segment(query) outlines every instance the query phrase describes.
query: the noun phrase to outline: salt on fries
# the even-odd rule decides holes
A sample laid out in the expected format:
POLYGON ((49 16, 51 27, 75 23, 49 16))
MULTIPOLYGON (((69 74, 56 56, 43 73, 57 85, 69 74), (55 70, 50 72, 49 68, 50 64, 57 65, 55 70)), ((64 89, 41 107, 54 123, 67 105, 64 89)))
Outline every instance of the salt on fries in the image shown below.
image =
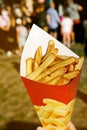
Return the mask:
POLYGON ((67 125, 70 120, 74 104, 74 99, 67 104, 67 105, 63 103, 52 99, 46 98, 47 99, 43 99, 43 103, 46 105, 42 106, 39 106, 35 105, 35 107, 37 114, 38 115, 43 126, 46 130, 65 130, 67 125))
POLYGON ((45 54, 43 55, 42 51, 42 47, 40 45, 37 49, 35 53, 35 54, 34 58, 30 58, 26 59, 26 77, 32 80, 35 80, 36 81, 45 83, 55 85, 65 85, 69 83, 70 83, 70 81, 76 77, 80 71, 82 67, 84 59, 84 57, 78 58, 70 56, 60 55, 58 53, 58 48, 55 48, 55 44, 53 40, 49 40, 47 49, 45 54))

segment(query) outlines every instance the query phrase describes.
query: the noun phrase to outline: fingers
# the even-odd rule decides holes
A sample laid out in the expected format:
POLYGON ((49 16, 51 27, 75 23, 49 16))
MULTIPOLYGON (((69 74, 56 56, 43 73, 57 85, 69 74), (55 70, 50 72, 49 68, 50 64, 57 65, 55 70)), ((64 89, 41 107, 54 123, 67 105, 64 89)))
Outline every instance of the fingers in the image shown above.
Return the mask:
POLYGON ((35 130, 45 130, 45 128, 41 127, 37 127, 37 129, 35 130))

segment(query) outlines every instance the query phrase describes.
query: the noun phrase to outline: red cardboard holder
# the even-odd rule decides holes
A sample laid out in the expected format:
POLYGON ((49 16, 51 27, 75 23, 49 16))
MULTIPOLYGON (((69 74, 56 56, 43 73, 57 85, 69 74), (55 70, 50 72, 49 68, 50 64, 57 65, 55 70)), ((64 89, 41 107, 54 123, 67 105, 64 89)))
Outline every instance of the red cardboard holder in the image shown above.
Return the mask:
MULTIPOLYGON (((20 70, 20 75, 23 81, 29 96, 30 97, 33 104, 39 106, 43 105, 44 107, 43 99, 47 99, 46 98, 55 100, 59 102, 61 102, 67 105, 69 102, 76 98, 76 95, 79 81, 81 72, 78 74, 76 78, 75 78, 68 84, 63 86, 53 85, 49 85, 44 83, 40 83, 26 78, 26 59, 31 57, 33 58, 35 54, 36 50, 39 46, 42 46, 43 54, 45 54, 48 45, 48 41, 50 40, 54 40, 55 44, 55 47, 58 48, 58 54, 63 55, 69 56, 73 56, 78 58, 79 56, 77 55, 72 51, 57 40, 47 33, 40 28, 36 25, 34 24, 31 29, 28 36, 23 52, 21 59, 20 70)), ((65 128, 63 129, 65 130, 65 128)))
POLYGON ((75 99, 78 85, 80 76, 80 74, 78 74, 78 76, 70 82, 70 84, 62 86, 50 85, 49 85, 42 83, 36 82, 23 77, 22 78, 22 79, 24 83, 28 93, 30 97, 33 104, 36 105, 43 105, 43 100, 44 98, 48 98, 56 100, 62 102, 66 104, 72 100, 75 99))

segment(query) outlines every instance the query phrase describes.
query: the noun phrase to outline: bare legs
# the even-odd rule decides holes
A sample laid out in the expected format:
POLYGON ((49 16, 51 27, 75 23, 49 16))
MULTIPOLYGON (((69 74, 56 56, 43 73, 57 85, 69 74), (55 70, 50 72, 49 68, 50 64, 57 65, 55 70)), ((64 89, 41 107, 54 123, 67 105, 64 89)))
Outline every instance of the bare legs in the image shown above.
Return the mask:
POLYGON ((58 34, 56 33, 58 32, 50 32, 50 36, 51 35, 55 38, 57 39, 58 34))
POLYGON ((70 48, 71 44, 70 46, 71 39, 70 37, 70 33, 63 33, 63 41, 64 45, 65 45, 70 48))

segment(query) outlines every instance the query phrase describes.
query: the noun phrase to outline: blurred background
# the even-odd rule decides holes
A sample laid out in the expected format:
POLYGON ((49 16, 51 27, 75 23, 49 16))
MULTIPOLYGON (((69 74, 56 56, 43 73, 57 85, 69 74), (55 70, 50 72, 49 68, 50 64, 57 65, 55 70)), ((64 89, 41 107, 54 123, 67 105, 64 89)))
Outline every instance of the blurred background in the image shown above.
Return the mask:
POLYGON ((15 130, 13 129, 20 130, 29 129, 33 130, 39 123, 39 122, 34 111, 34 109, 23 83, 21 79, 19 74, 20 68, 20 62, 22 51, 26 41, 28 35, 33 23, 37 24, 40 27, 61 42, 66 45, 78 55, 80 56, 84 56, 85 59, 78 88, 76 101, 72 117, 72 121, 77 129, 78 130, 87 130, 87 122, 86 124, 87 116, 87 78, 86 74, 87 70, 87 12, 87 1, 85 0, 53 0, 0 0, 0 130, 15 130), (69 40, 64 41, 64 36, 62 32, 61 34, 62 23, 65 17, 66 12, 67 14, 68 12, 70 18, 72 22, 72 30, 68 33, 70 37, 69 40), (51 3, 55 3, 53 7, 51 3), (51 17, 52 15, 53 19, 52 21, 51 17), (50 11, 49 10, 49 9, 54 9, 50 11), (52 11, 54 12, 56 13, 52 13, 52 11), (69 47, 68 45, 69 42, 69 47))

